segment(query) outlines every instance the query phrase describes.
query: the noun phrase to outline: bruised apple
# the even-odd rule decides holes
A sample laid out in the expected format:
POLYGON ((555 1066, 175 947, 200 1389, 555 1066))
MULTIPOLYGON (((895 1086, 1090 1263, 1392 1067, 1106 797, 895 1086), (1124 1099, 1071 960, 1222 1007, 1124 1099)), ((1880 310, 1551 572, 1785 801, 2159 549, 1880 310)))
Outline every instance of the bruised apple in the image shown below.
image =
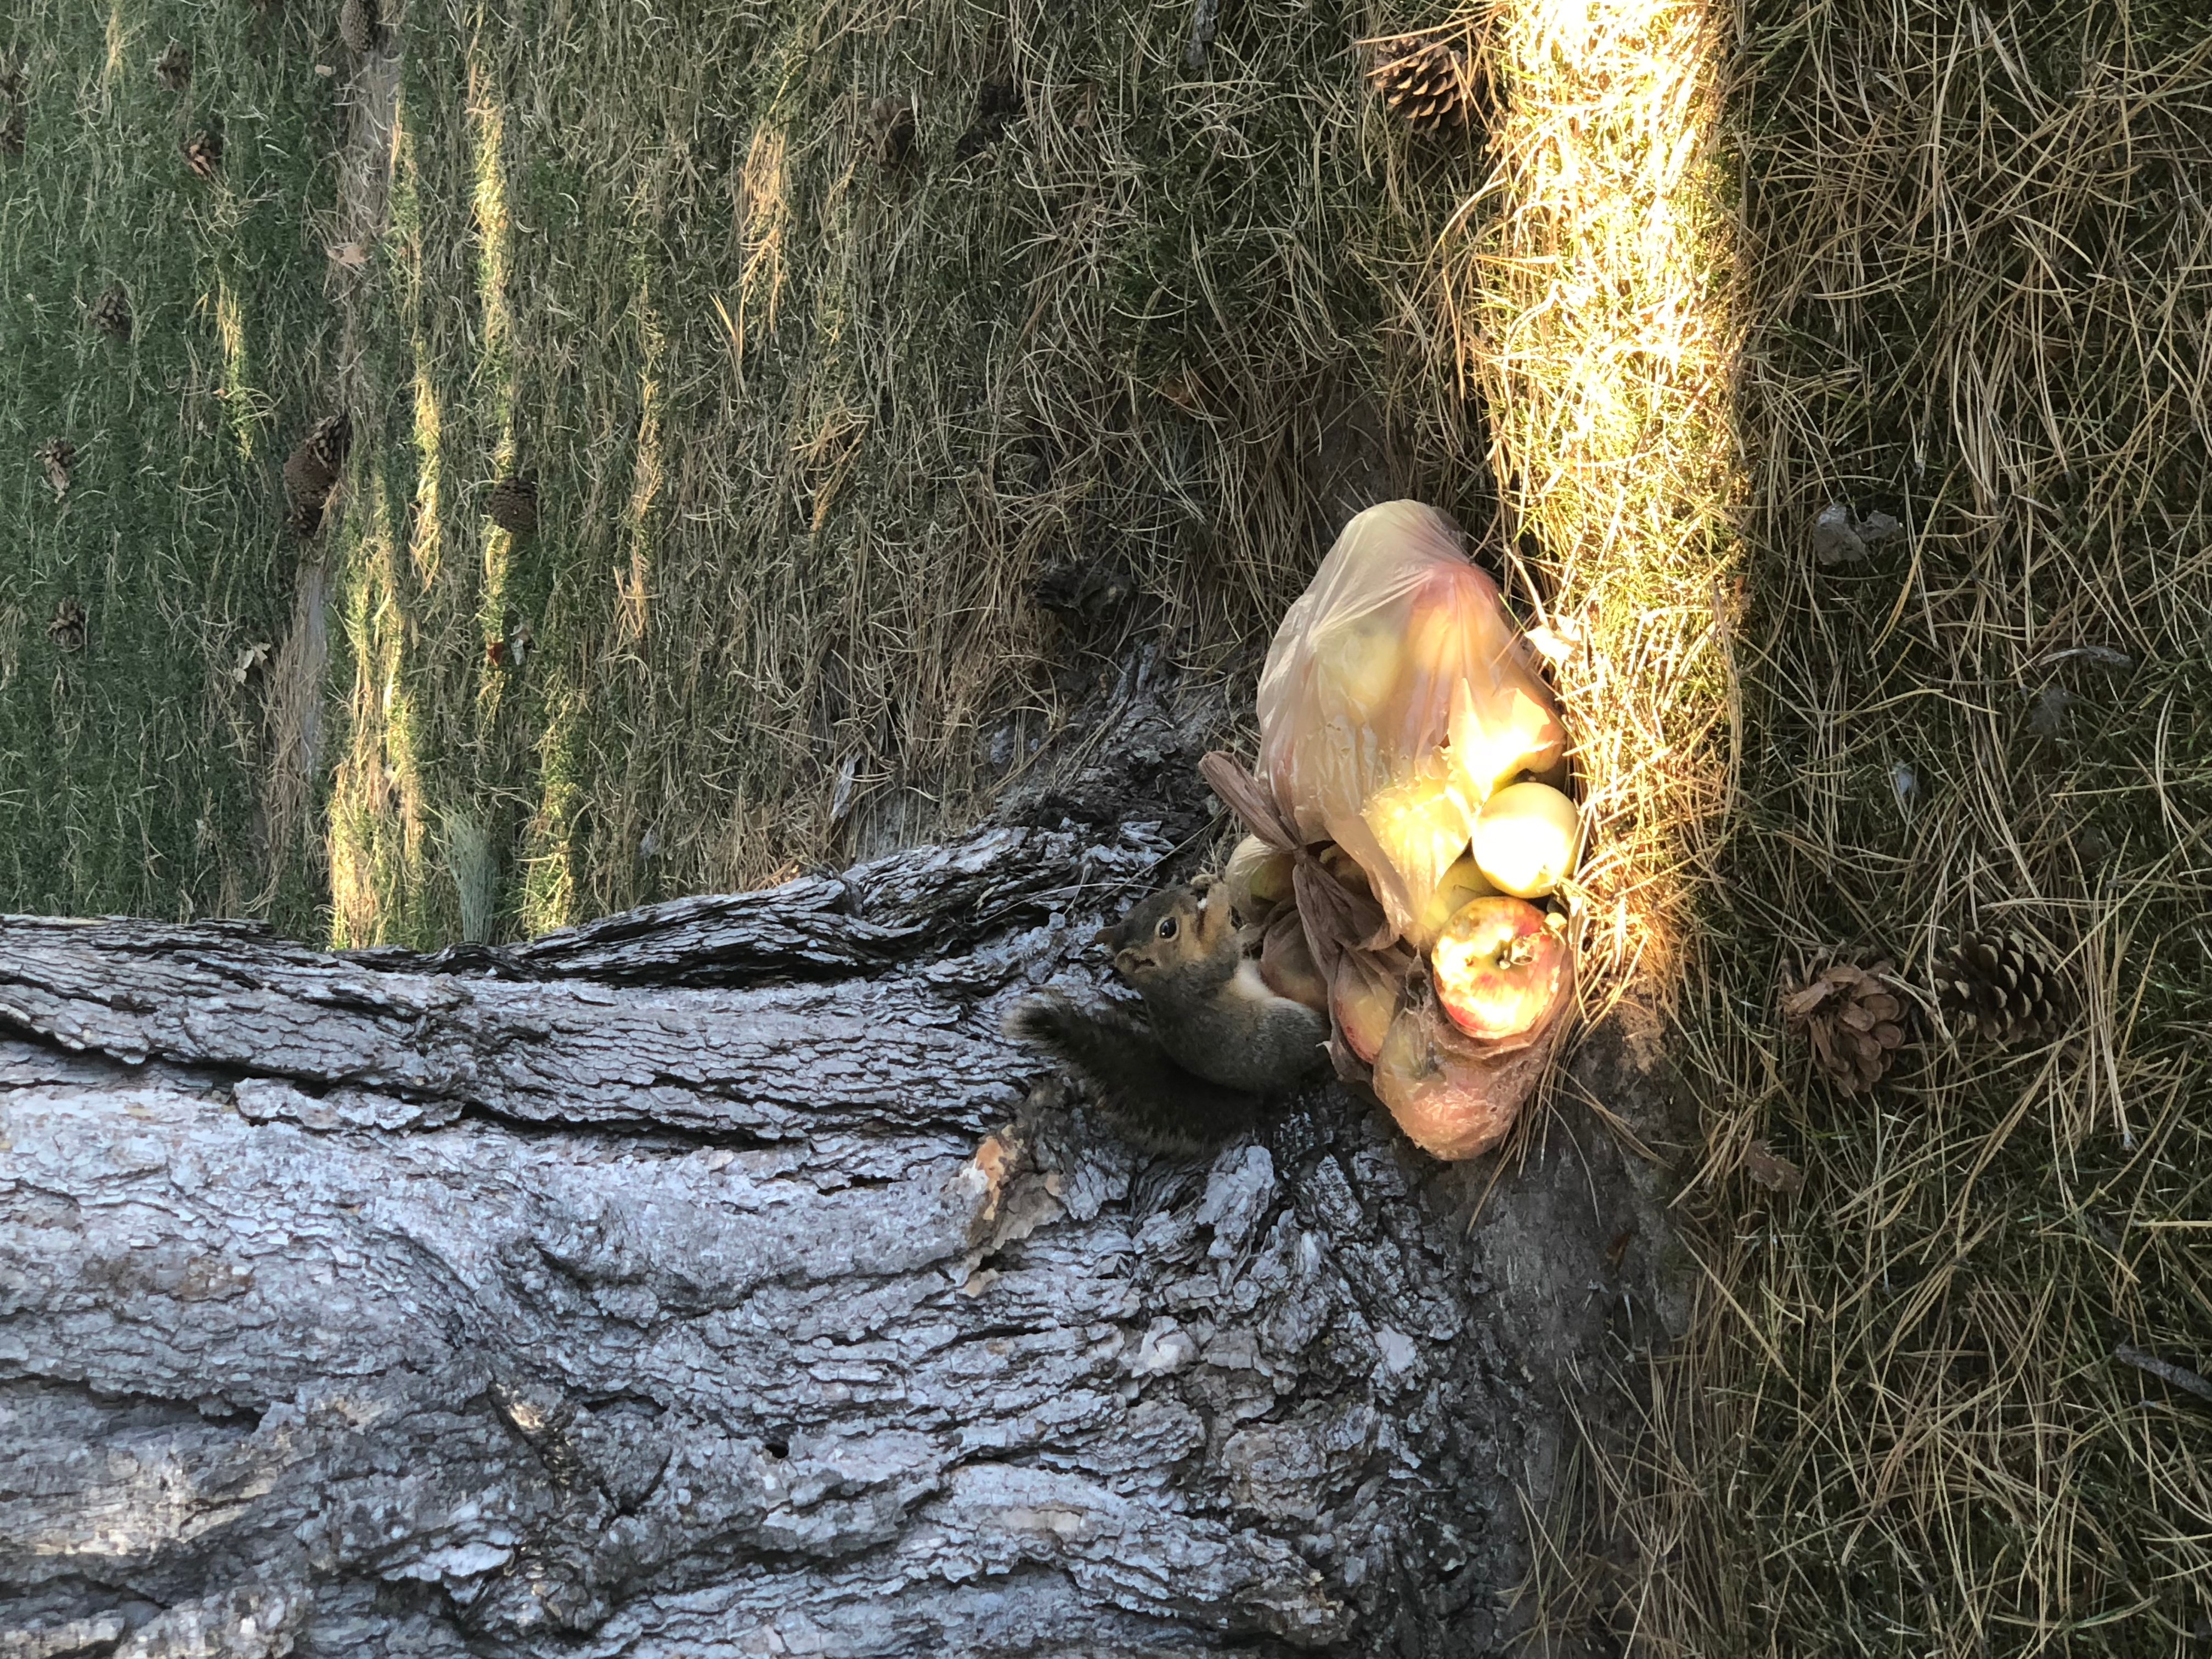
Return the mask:
POLYGON ((1470 1064, 1451 1052, 1436 1006, 1421 1000, 1407 1006, 1394 1021, 1373 1066, 1371 1087, 1408 1138, 1431 1155, 1449 1161, 1473 1158, 1493 1146, 1510 1130, 1534 1074, 1520 1055, 1510 1055, 1497 1065, 1470 1064))
POLYGON ((1519 1036, 1534 1028, 1552 1008, 1571 966, 1571 948, 1537 907, 1516 897, 1499 896, 1473 900, 1458 911, 1445 927, 1431 952, 1437 1000, 1454 1025, 1474 1038, 1495 1040, 1519 1036))
POLYGON ((1579 818, 1576 804, 1560 791, 1540 781, 1510 784, 1490 797, 1476 818, 1472 838, 1473 855, 1484 874, 1503 892, 1528 899, 1548 895, 1573 869, 1578 844, 1579 818))

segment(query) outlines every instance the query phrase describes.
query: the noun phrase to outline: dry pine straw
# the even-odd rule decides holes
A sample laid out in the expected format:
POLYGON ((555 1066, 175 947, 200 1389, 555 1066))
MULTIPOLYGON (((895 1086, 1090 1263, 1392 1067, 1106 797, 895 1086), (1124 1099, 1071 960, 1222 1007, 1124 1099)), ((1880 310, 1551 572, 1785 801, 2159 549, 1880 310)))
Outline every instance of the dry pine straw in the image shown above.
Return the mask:
POLYGON ((1661 617, 1710 605, 1711 628, 1639 650, 1629 622, 1599 623, 1601 650, 1635 665, 1624 726, 1648 696, 1662 741, 1622 740, 1653 781, 1639 794, 1627 761, 1596 768, 1599 796, 1628 809, 1624 847, 1674 842, 1701 890, 1616 881, 1614 901, 1675 918, 1681 1068, 1704 1120, 1693 1191, 1705 1290, 1686 1343, 1664 1361, 1625 1360, 1647 1432, 1631 1451, 1593 1430, 1582 1468, 1597 1547, 1563 1528, 1532 1589, 1553 1629, 1601 1625, 1644 1651, 1711 1653, 2180 1652, 2212 1627, 2212 1419, 2184 1385, 2212 1356, 2204 1010, 2212 1005, 2212 950, 2203 923, 2212 805, 2212 574, 2206 490, 2212 284, 2212 19, 2079 4, 2011 9, 1747 4, 1737 38, 1712 38, 1691 8, 1623 3, 1508 10, 1493 37, 1510 87, 1499 229, 1469 221, 1467 282, 1453 295, 1471 369, 1496 391, 1501 474, 1559 585, 1559 609, 1615 586, 1661 617), (1796 963, 1856 949, 1892 956, 1922 985, 1940 945, 1968 927, 2028 934, 2066 962, 2087 1006, 2062 1042, 2012 1054, 1954 1044, 1925 1012, 1898 1068, 1869 1098, 1843 1096, 1783 1036, 1775 992, 1796 963), (1720 150, 1735 170, 1735 257, 1703 329, 1671 307, 1698 302, 1692 269, 1667 263, 1684 197, 1620 220, 1607 206, 1696 156, 1693 112, 1727 70, 1720 150), (1853 564, 1818 564, 1807 531, 1830 501, 1893 514, 1905 531, 1853 564), (1771 1148, 1802 1170, 1802 1191, 1751 1181, 1771 1148), (1731 606, 1730 526, 1741 530, 1741 615, 1731 606))
POLYGON ((1437 350, 1430 247, 1480 171, 1474 139, 1416 145, 1366 94, 1353 44, 1372 22, 1364 8, 1276 3, 1230 9, 1193 69, 1188 4, 697 8, 656 21, 611 0, 559 9, 420 8, 410 16, 390 234, 377 254, 387 307, 361 481, 343 521, 331 853, 336 939, 443 943, 461 924, 446 823, 481 824, 501 872, 495 932, 530 931, 674 892, 753 886, 804 866, 962 830, 1112 665, 1130 625, 1152 629, 1200 675, 1250 665, 1333 527, 1333 437, 1389 422, 1402 488, 1479 516, 1487 479, 1449 355, 1437 350), (1054 618, 1034 598, 1055 567, 1125 575, 1135 599, 1092 620, 1054 618), (510 465, 537 473, 541 526, 518 543, 485 516, 486 488, 510 465), (914 161, 887 168, 872 109, 886 96, 915 105, 914 161), (534 629, 536 661, 522 673, 487 660, 512 609, 534 629), (964 143, 1001 85, 1021 95, 993 143, 964 143))

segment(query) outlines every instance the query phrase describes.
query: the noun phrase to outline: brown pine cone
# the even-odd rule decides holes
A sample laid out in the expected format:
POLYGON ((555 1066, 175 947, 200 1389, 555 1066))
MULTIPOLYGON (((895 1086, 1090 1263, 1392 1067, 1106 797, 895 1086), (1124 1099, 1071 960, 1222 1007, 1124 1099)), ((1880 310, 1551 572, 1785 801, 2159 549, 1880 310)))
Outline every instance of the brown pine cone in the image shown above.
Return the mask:
POLYGON ((503 477, 489 489, 486 510, 495 525, 514 535, 520 536, 534 533, 538 527, 538 495, 535 478, 527 473, 503 477))
POLYGON ((1450 128, 1465 128, 1474 121, 1479 105, 1487 102, 1487 89, 1475 65, 1468 58, 1439 40, 1403 36, 1379 43, 1366 78, 1391 109, 1420 133, 1437 133, 1450 128))
POLYGON ((1785 983, 1782 1010, 1789 1028, 1808 1036, 1818 1062, 1848 1093, 1869 1090, 1887 1069, 1904 1039, 1905 1004, 1888 980, 1893 965, 1885 959, 1867 969, 1844 962, 1826 967, 1803 987, 1785 983))
POLYGON ((72 653, 82 649, 87 641, 88 629, 87 613, 80 602, 73 597, 60 600, 47 629, 50 638, 59 650, 72 653))
POLYGON ((88 320, 95 328, 122 339, 128 340, 133 330, 133 317, 127 293, 120 283, 111 285, 88 313, 88 320))
POLYGON ((2078 1012, 2079 1001, 2073 988, 2036 945, 2017 934, 1967 933, 1936 960, 1936 986, 1939 1003, 1955 1024, 1998 1043, 2044 1042, 2063 1030, 2078 1012))
POLYGON ((71 486, 73 465, 76 452, 76 445, 66 438, 50 438, 34 453, 40 463, 58 501, 65 498, 71 486))
POLYGON ((173 93, 181 92, 190 86, 194 62, 191 51, 180 43, 171 41, 155 62, 154 71, 158 84, 163 90, 173 93))
POLYGON ((223 138, 220 131, 210 129, 195 134, 186 140, 184 146, 184 154, 188 167, 198 178, 212 181, 218 174, 223 153, 223 138))
POLYGON ((343 413, 320 419, 288 457, 283 471, 287 495, 295 507, 313 507, 317 520, 338 479, 351 440, 349 416, 343 413))
POLYGON ((375 0, 343 0, 339 13, 338 27, 341 40, 354 53, 366 55, 376 46, 380 33, 380 9, 375 0))

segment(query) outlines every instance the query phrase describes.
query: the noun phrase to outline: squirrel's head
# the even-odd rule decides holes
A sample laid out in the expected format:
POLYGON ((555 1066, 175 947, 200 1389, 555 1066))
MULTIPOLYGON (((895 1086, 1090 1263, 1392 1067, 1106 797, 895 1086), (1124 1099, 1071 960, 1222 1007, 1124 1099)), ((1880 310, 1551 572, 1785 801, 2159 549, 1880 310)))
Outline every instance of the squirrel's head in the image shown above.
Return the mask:
POLYGON ((1217 890, 1203 877, 1197 883, 1165 889, 1140 901, 1117 923, 1101 931, 1098 939, 1106 946, 1116 973, 1139 988, 1152 979, 1210 953, 1229 918, 1226 890, 1217 890))

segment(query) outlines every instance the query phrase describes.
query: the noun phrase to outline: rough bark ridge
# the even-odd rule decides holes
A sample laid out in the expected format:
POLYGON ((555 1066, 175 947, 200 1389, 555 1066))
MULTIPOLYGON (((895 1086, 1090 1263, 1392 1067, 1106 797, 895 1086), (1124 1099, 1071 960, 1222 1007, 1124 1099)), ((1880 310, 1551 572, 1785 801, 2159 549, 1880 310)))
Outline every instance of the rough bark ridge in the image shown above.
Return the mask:
POLYGON ((1645 1182, 1601 1135, 1565 1127, 1465 1224, 1491 1169, 1441 1170, 1334 1091, 1204 1165, 1143 1160, 1101 1134, 997 1030, 1007 1000, 1038 984, 1089 985, 1079 940, 1148 884, 1168 846, 1143 830, 1000 830, 753 896, 681 901, 501 951, 328 957, 240 925, 0 922, 0 1655, 1139 1655, 1196 1651, 1478 1654, 1498 1645, 1525 1561, 1521 1492, 1542 1504, 1560 1449, 1560 1375, 1597 1353, 1607 1312, 1644 1297, 1662 1231, 1645 1182))

